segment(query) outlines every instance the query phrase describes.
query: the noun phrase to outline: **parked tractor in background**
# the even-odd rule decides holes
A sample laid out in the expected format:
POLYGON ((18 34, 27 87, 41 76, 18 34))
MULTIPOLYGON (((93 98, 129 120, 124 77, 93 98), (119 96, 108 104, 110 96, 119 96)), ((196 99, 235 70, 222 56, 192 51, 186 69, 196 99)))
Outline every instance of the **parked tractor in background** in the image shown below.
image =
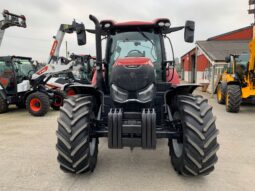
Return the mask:
POLYGON ((175 85, 171 83, 174 77, 174 54, 172 61, 167 61, 164 39, 168 39, 171 45, 171 41, 167 35, 173 32, 185 29, 185 42, 193 42, 195 25, 193 21, 187 21, 184 27, 171 27, 169 19, 158 19, 152 22, 139 21, 118 23, 108 20, 99 21, 96 17, 90 15, 90 19, 95 23, 95 29, 85 30, 95 35, 96 53, 96 60, 95 85, 89 85, 75 84, 70 86, 77 94, 64 100, 64 104, 61 108, 58 120, 57 141, 58 161, 62 170, 66 172, 78 174, 88 172, 94 172, 97 162, 99 137, 108 137, 108 148, 116 149, 140 147, 144 149, 156 149, 157 139, 168 139, 169 150, 173 167, 179 174, 187 176, 207 175, 214 170, 214 166, 217 161, 216 153, 219 148, 217 141, 218 130, 215 125, 215 118, 212 113, 212 108, 204 97, 192 95, 192 92, 199 86, 195 85, 175 85), (102 36, 106 41, 105 59, 102 61, 102 48, 101 44, 102 36))
POLYGON ((79 55, 73 54, 69 57, 71 58, 70 60, 62 57, 59 58, 65 60, 65 65, 61 67, 63 71, 61 71, 58 73, 53 73, 51 78, 48 81, 46 85, 48 88, 55 89, 59 89, 65 92, 66 92, 67 96, 70 96, 75 95, 75 91, 68 87, 75 83, 87 84, 91 84, 92 76, 95 70, 95 58, 89 55, 79 55))
POLYGON ((220 81, 217 88, 217 99, 218 103, 222 104, 226 104, 226 111, 235 113, 239 112, 241 103, 244 102, 249 102, 255 104, 255 70, 254 66, 255 52, 255 39, 250 44, 250 56, 247 52, 239 55, 231 55, 225 59, 228 64, 220 78, 220 81))
MULTIPOLYGON (((31 58, 19 57, 12 56, 10 57, 4 57, 0 58, 1 63, 0 70, 4 70, 0 74, 1 83, 0 84, 0 113, 6 112, 9 104, 15 104, 21 107, 26 107, 30 114, 34 116, 42 116, 46 114, 51 106, 54 110, 59 110, 60 106, 62 106, 64 98, 66 97, 66 93, 62 89, 48 88, 47 85, 48 81, 53 77, 51 76, 61 73, 67 73, 72 70, 73 64, 67 59, 59 57, 59 52, 65 33, 70 33, 77 32, 78 45, 81 45, 85 44, 85 41, 83 33, 85 33, 84 25, 74 21, 71 25, 62 24, 59 29, 54 41, 50 54, 50 57, 47 65, 43 67, 39 70, 34 69, 25 74, 19 75, 23 71, 19 69, 20 66, 25 67, 24 60, 30 60, 26 65, 31 65, 31 58), (9 73, 9 75, 5 74, 9 73)), ((16 18, 18 16, 11 14, 12 17, 16 18)), ((17 19, 11 19, 11 21, 15 21, 15 24, 17 19)))
POLYGON ((30 83, 29 78, 33 73, 39 69, 37 65, 35 65, 31 58, 27 57, 10 56, 6 56, 4 57, 0 57, 0 113, 3 113, 7 111, 8 107, 8 105, 13 104, 17 105, 17 107, 21 108, 25 108, 25 104, 24 99, 27 93, 30 88, 30 83))

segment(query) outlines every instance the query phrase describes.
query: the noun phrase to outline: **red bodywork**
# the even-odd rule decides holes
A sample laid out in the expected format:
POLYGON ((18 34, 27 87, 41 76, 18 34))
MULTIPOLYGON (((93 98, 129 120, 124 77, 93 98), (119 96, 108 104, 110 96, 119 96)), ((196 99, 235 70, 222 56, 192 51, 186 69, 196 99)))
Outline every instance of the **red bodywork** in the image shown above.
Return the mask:
POLYGON ((120 58, 116 60, 113 66, 113 67, 116 66, 122 65, 127 66, 131 66, 146 65, 148 64, 153 66, 153 65, 150 59, 149 58, 141 57, 130 57, 126 58, 120 58))
POLYGON ((166 81, 172 84, 173 85, 179 85, 180 83, 180 79, 178 74, 175 68, 173 69, 168 69, 166 72, 166 81))
POLYGON ((158 23, 162 21, 164 22, 168 22, 170 23, 169 19, 167 18, 159 18, 157 19, 156 19, 152 21, 134 21, 120 22, 116 22, 112 20, 105 20, 101 21, 101 24, 107 23, 111 23, 112 26, 117 27, 122 27, 139 26, 156 26, 157 24, 158 23))
POLYGON ((48 70, 48 66, 46 66, 40 69, 40 70, 36 72, 37 75, 41 75, 42 74, 48 70))
POLYGON ((130 21, 128 22, 114 23, 115 26, 132 26, 136 25, 140 26, 143 25, 152 25, 155 23, 151 22, 137 21, 130 21))
MULTIPOLYGON (((95 70, 94 68, 93 75, 91 83, 93 86, 96 86, 96 82, 97 74, 96 68, 95 70)), ((105 70, 103 65, 103 78, 105 75, 105 70)))
MULTIPOLYGON (((116 60, 113 66, 113 67, 116 66, 121 66, 119 65, 126 66, 136 66, 149 64, 153 66, 153 65, 150 59, 149 58, 141 57, 131 57, 127 58, 120 58, 116 60)), ((95 71, 93 76, 91 84, 94 86, 96 85, 97 72, 95 71)), ((103 76, 105 76, 105 71, 103 66, 103 76)))
MULTIPOLYGON (((144 65, 148 64, 153 66, 153 64, 149 58, 143 57, 131 57, 127 58, 120 58, 116 60, 113 66, 121 66, 119 65, 126 66, 135 66, 144 65)), ((179 75, 178 74, 176 70, 177 69, 168 69, 166 72, 166 81, 174 85, 179 85, 180 83, 179 75)), ((96 80, 97 72, 95 71, 91 82, 94 87, 96 84, 96 80)), ((103 75, 105 75, 104 68, 103 69, 103 75)))
POLYGON ((56 39, 53 43, 50 53, 50 56, 54 56, 55 51, 58 44, 58 42, 56 39))

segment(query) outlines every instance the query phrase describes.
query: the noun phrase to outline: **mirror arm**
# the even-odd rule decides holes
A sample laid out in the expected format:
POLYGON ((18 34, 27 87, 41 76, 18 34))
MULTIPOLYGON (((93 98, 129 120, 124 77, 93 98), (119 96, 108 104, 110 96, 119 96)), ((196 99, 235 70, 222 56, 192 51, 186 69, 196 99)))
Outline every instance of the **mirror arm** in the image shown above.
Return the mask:
POLYGON ((175 27, 164 29, 163 29, 162 33, 165 34, 169 34, 173 32, 179 31, 185 28, 185 26, 181 26, 179 27, 175 27))
POLYGON ((96 33, 95 29, 86 29, 87 32, 94 34, 96 33))

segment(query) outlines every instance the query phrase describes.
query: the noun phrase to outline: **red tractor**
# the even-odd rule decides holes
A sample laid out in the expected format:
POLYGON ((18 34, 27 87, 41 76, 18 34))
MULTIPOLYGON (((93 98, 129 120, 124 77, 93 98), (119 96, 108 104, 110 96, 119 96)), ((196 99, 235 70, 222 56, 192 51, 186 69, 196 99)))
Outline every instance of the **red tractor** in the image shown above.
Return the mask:
POLYGON ((171 82, 174 77, 174 61, 166 61, 164 39, 171 40, 166 35, 185 28, 185 42, 193 42, 195 25, 194 21, 187 21, 184 27, 171 27, 169 19, 158 19, 152 22, 129 22, 119 23, 109 20, 100 21, 90 14, 90 19, 95 23, 95 29, 86 31, 95 34, 96 42, 96 85, 71 85, 76 95, 64 100, 64 104, 60 111, 60 116, 58 120, 57 141, 58 161, 63 171, 77 174, 94 171, 97 163, 99 137, 108 137, 108 148, 116 149, 140 147, 144 149, 156 149, 157 139, 168 139, 171 161, 174 168, 179 174, 189 176, 206 175, 213 171, 217 158, 216 153, 219 148, 217 141, 218 130, 215 125, 215 119, 212 113, 212 108, 204 97, 191 95, 198 85, 173 85, 171 82), (105 59, 102 61, 102 52, 101 41, 102 37, 107 40, 106 46, 105 59))

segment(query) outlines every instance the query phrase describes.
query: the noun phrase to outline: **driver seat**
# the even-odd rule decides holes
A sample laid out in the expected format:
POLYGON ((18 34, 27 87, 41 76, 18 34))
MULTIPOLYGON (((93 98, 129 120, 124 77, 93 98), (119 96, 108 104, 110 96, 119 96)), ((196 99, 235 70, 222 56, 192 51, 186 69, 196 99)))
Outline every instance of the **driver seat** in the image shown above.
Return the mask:
POLYGON ((138 51, 130 51, 127 55, 126 57, 145 57, 145 51, 142 52, 144 53, 142 53, 138 51))

